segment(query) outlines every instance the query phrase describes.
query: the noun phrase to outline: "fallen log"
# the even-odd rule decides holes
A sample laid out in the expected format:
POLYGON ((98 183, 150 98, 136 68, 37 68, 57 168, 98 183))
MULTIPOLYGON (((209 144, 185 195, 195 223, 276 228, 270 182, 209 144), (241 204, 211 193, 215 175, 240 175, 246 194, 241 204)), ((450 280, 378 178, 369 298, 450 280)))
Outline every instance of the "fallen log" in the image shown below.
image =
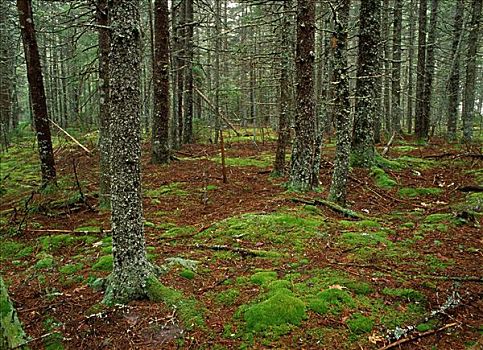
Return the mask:
POLYGON ((347 217, 363 220, 367 220, 369 218, 364 215, 347 208, 345 208, 335 203, 326 200, 318 199, 312 200, 308 200, 297 198, 292 198, 292 202, 307 204, 317 206, 325 206, 337 212, 342 214, 347 217))

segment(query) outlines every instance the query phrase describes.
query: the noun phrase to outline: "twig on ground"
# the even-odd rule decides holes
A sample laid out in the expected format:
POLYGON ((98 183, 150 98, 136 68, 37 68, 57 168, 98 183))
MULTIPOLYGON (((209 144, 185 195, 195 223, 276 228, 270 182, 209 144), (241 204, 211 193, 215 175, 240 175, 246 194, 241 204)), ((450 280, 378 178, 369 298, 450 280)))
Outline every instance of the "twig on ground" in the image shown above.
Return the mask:
POLYGON ((356 212, 350 209, 341 206, 335 203, 326 200, 320 199, 309 200, 298 198, 292 198, 292 201, 296 203, 301 203, 318 206, 326 206, 336 212, 343 214, 344 216, 362 220, 369 219, 364 215, 356 212))

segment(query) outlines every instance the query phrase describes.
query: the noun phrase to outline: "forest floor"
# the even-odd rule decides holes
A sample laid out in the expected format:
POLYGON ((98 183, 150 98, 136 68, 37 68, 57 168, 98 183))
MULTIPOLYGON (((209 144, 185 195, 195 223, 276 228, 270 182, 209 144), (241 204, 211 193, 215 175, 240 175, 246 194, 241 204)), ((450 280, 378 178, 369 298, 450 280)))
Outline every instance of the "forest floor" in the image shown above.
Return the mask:
POLYGON ((32 142, 20 141, 2 156, 0 196, 0 271, 33 349, 380 349, 399 340, 398 349, 481 349, 483 342, 482 262, 483 242, 481 233, 483 196, 480 192, 465 192, 465 186, 483 184, 481 149, 469 149, 436 141, 422 147, 409 140, 399 140, 373 170, 352 169, 348 189, 349 204, 357 218, 350 217, 324 204, 332 174, 333 144, 324 148, 319 192, 304 194, 289 192, 283 186, 287 178, 272 178, 270 173, 275 143, 231 142, 227 139, 228 184, 222 182, 219 152, 215 145, 188 145, 175 155, 179 158, 166 167, 149 164, 149 149, 144 147, 143 168, 144 214, 148 257, 154 263, 169 267, 159 280, 165 285, 164 302, 137 301, 125 306, 107 307, 101 304, 103 292, 96 289, 96 278, 107 276, 112 267, 109 211, 97 209, 98 155, 88 155, 74 145, 56 143, 56 158, 59 175, 58 187, 39 191, 38 164, 32 142))

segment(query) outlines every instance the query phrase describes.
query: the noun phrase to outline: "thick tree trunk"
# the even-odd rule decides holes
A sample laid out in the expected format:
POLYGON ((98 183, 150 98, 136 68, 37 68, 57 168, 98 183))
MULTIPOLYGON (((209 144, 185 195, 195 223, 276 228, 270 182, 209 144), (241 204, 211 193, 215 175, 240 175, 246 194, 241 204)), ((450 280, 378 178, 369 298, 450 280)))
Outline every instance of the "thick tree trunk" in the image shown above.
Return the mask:
POLYGON ((334 168, 329 195, 329 200, 345 206, 346 201, 346 190, 349 168, 349 160, 351 148, 351 131, 348 69, 347 56, 348 24, 350 5, 350 0, 340 0, 338 10, 334 15, 334 32, 332 40, 334 52, 334 69, 333 84, 335 99, 336 127, 336 153, 335 157, 334 168))
POLYGON ((453 36, 451 60, 451 70, 447 86, 448 98, 448 108, 447 131, 447 137, 449 141, 454 141, 456 137, 459 98, 460 76, 460 58, 463 22, 464 4, 464 0, 457 0, 453 28, 453 36))
POLYGON ((475 111, 475 87, 477 68, 476 64, 478 47, 479 26, 481 18, 482 0, 473 0, 472 9, 472 15, 470 27, 467 56, 466 79, 463 96, 463 109, 462 113, 463 129, 463 135, 462 142, 471 142, 473 137, 473 126, 475 111))
POLYGON ((374 162, 374 122, 377 117, 378 109, 377 103, 379 90, 377 88, 377 76, 381 74, 380 54, 379 50, 380 40, 380 0, 364 0, 361 2, 360 15, 359 43, 358 52, 357 77, 356 86, 356 107, 354 122, 354 130, 353 147, 352 152, 354 165, 364 167, 370 167, 374 162))
POLYGON ((110 9, 111 29, 110 77, 111 99, 111 148, 116 151, 111 153, 111 190, 113 258, 113 271, 108 280, 109 282, 104 299, 105 303, 122 302, 146 297, 146 281, 151 272, 151 268, 146 257, 143 227, 142 199, 140 169, 141 148, 140 143, 141 125, 140 121, 141 107, 140 81, 141 65, 141 49, 140 44, 141 34, 139 10, 139 0, 114 0, 110 9))
POLYGON ((101 206, 106 207, 110 207, 110 130, 109 132, 110 120, 109 79, 109 62, 110 42, 109 17, 108 0, 98 0, 97 13, 97 23, 101 26, 99 29, 99 116, 100 120, 99 137, 100 163, 99 173, 100 177, 99 194, 99 201, 101 206))
POLYGON ((309 190, 318 187, 319 167, 313 166, 320 163, 320 136, 318 131, 315 113, 314 78, 315 44, 315 0, 299 0, 297 6, 297 30, 296 53, 296 92, 297 96, 296 101, 295 138, 292 153, 292 160, 289 184, 293 189, 303 191, 309 190))
POLYGON ((273 173, 276 175, 283 175, 285 172, 285 166, 286 148, 288 144, 290 136, 289 130, 290 112, 290 84, 289 75, 291 52, 291 46, 288 38, 290 38, 291 18, 290 12, 292 5, 292 0, 288 0, 284 2, 284 9, 279 41, 281 45, 280 62, 280 98, 279 102, 280 106, 278 128, 278 135, 276 152, 273 173))
POLYGON ((401 59, 402 55, 401 44, 402 22, 402 12, 403 0, 395 0, 394 9, 393 34, 393 44, 392 67, 392 91, 391 102, 392 106, 391 109, 392 131, 398 134, 402 132, 401 125, 401 117, 402 113, 401 102, 401 59))
POLYGON ((32 105, 34 122, 36 131, 41 166, 42 182, 47 183, 55 180, 56 172, 48 114, 41 66, 34 25, 31 0, 17 0, 17 5, 27 68, 27 75, 29 86, 32 105))
POLYGON ((155 33, 153 68, 154 104, 154 111, 152 127, 152 148, 151 161, 156 164, 168 163, 170 159, 169 140, 169 65, 169 25, 168 0, 156 0, 154 12, 155 33))
POLYGON ((419 0, 419 17, 418 40, 418 51, 417 72, 416 95, 416 106, 415 129, 416 136, 420 139, 423 139, 427 137, 427 130, 424 123, 424 105, 425 99, 424 95, 425 91, 426 61, 426 34, 427 0, 419 0))

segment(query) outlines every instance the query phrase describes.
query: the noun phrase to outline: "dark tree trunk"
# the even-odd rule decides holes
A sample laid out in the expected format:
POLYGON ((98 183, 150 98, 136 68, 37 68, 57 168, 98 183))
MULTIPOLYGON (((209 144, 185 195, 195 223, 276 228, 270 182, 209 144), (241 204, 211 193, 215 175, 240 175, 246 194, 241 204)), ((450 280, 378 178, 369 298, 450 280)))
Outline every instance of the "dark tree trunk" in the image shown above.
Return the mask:
POLYGON ((433 80, 435 69, 435 58, 434 53, 436 38, 437 21, 439 0, 432 0, 430 26, 427 42, 426 63, 424 85, 423 101, 422 112, 423 110, 422 119, 423 125, 422 136, 421 138, 426 139, 429 137, 429 133, 431 118, 431 100, 433 85, 433 80))
POLYGON ((100 163, 100 186, 99 201, 101 206, 106 207, 110 207, 110 134, 109 127, 110 123, 109 80, 109 62, 110 42, 109 17, 108 0, 98 0, 97 13, 97 22, 100 27, 99 32, 99 113, 100 122, 99 137, 100 163))
POLYGON ((380 41, 380 0, 362 0, 360 11, 360 22, 357 73, 356 90, 356 102, 354 124, 353 148, 352 150, 354 165, 364 167, 370 167, 374 162, 374 122, 377 117, 378 109, 379 90, 377 88, 377 84, 378 76, 381 72, 380 55, 379 49, 380 41))
POLYGON ((402 0, 395 0, 394 9, 393 34, 393 44, 392 67, 392 90, 391 103, 392 105, 391 109, 392 131, 398 134, 402 132, 401 125, 401 116, 402 112, 401 103, 401 51, 402 14, 402 8, 403 4, 402 0))
POLYGON ((185 64, 185 114, 184 119, 183 142, 186 143, 193 143, 193 128, 192 130, 193 122, 193 61, 194 53, 193 30, 194 22, 193 11, 193 0, 186 0, 186 10, 185 8, 186 22, 185 55, 186 59, 185 64))
POLYGON ((185 103, 184 98, 184 86, 186 66, 185 65, 186 62, 185 57, 186 54, 185 49, 185 17, 186 13, 185 8, 187 0, 181 0, 178 15, 178 21, 176 33, 177 37, 175 41, 177 44, 177 49, 178 53, 177 58, 177 115, 177 128, 176 140, 174 140, 174 148, 179 148, 183 141, 184 115, 184 107, 185 103))
POLYGON ((292 160, 290 178, 289 183, 292 188, 297 190, 304 191, 310 190, 318 186, 320 154, 320 136, 318 131, 315 113, 314 78, 315 44, 315 0, 299 0, 297 6, 297 30, 296 53, 296 102, 295 137, 292 154, 292 160))
POLYGON ((460 49, 461 45, 463 22, 464 4, 464 0, 457 0, 454 19, 452 48, 451 61, 451 70, 447 86, 448 98, 448 108, 447 131, 447 136, 449 141, 454 141, 456 137, 459 98, 460 78, 460 49))
POLYGON ((420 139, 426 138, 427 134, 427 129, 424 123, 424 103, 425 99, 424 97, 425 87, 426 65, 426 34, 427 0, 419 0, 419 17, 418 40, 418 51, 417 72, 416 95, 416 107, 415 130, 416 136, 420 139))
POLYGON ((348 24, 350 5, 350 0, 341 0, 334 16, 334 31, 332 40, 334 52, 334 64, 333 85, 335 100, 336 126, 336 153, 335 157, 334 168, 329 195, 329 200, 333 201, 342 205, 346 204, 346 188, 349 169, 349 160, 351 148, 351 131, 349 89, 348 62, 347 58, 348 24))
POLYGON ((482 0, 473 0, 472 7, 472 14, 468 44, 466 75, 466 79, 463 96, 463 109, 462 113, 463 129, 463 142, 471 142, 473 137, 473 126, 475 111, 475 88, 477 67, 476 65, 478 46, 479 27, 481 18, 482 0))
POLYGON ((153 68, 154 106, 154 111, 152 127, 152 148, 151 161, 156 164, 168 163, 170 159, 169 140, 169 39, 169 25, 168 0, 155 0, 155 16, 154 14, 155 34, 153 68))
POLYGON ((17 6, 26 61, 27 73, 33 112, 34 123, 36 131, 41 167, 42 180, 45 184, 51 181, 55 181, 56 173, 50 128, 43 79, 41 66, 34 25, 31 0, 17 0, 17 6))
POLYGON ((288 144, 290 135, 289 131, 290 111, 290 82, 289 77, 291 44, 288 38, 292 37, 290 36, 291 21, 291 15, 289 11, 291 10, 292 4, 291 0, 284 1, 283 23, 280 32, 281 55, 280 58, 280 98, 279 102, 280 106, 278 128, 278 135, 276 152, 273 173, 276 175, 283 175, 285 172, 285 164, 286 148, 288 144))
POLYGON ((112 177, 111 186, 113 261, 113 270, 108 280, 108 285, 104 299, 105 303, 122 302, 146 297, 146 282, 152 271, 146 257, 143 223, 141 181, 140 170, 141 147, 140 143, 141 125, 140 119, 141 109, 140 78, 141 68, 141 34, 139 10, 139 0, 113 0, 110 9, 111 29, 110 77, 111 99, 111 148, 116 151, 111 153, 111 171, 112 177))
POLYGON ((406 122, 407 132, 410 134, 412 131, 413 115, 413 103, 414 99, 413 92, 413 64, 414 48, 415 24, 416 0, 411 0, 410 6, 409 29, 408 52, 408 87, 407 110, 406 122))
POLYGON ((389 0, 383 0, 382 32, 382 36, 384 39, 384 44, 383 48, 384 56, 384 70, 383 85, 384 89, 383 100, 383 117, 380 123, 384 122, 384 128, 387 133, 391 133, 391 103, 390 99, 391 93, 390 89, 391 83, 390 81, 391 77, 391 73, 390 40, 389 42, 390 34, 390 15, 389 0))

